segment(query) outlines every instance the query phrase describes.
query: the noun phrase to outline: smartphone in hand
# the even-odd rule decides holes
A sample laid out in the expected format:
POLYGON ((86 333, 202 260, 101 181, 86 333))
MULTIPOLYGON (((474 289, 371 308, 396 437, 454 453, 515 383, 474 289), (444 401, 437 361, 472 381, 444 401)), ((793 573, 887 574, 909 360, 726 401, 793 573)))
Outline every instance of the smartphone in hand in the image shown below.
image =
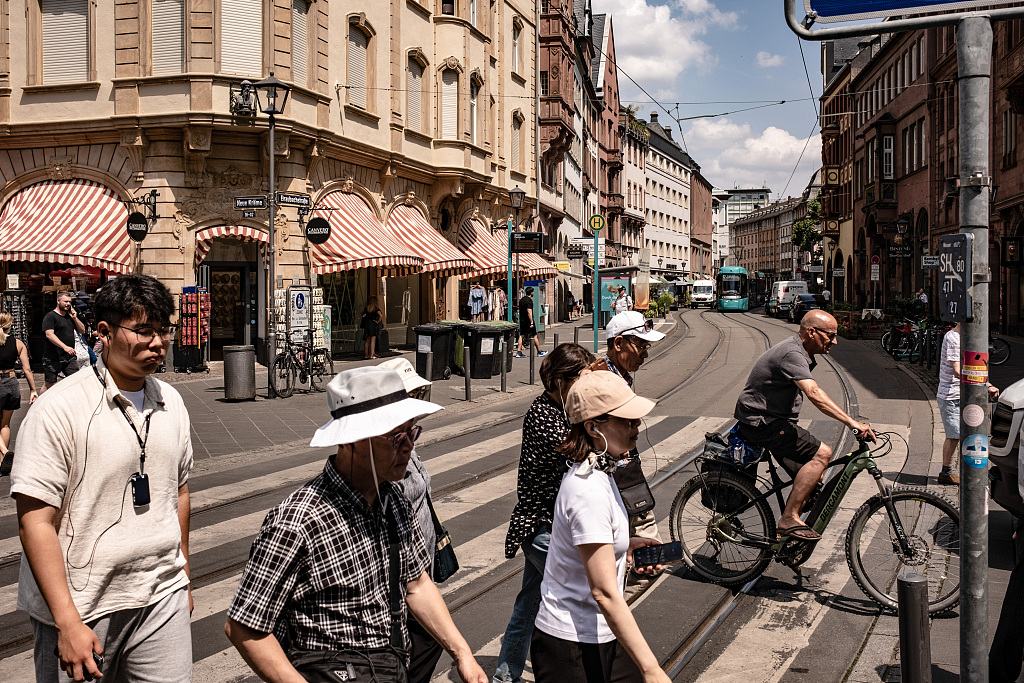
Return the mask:
POLYGON ((634 567, 644 567, 658 565, 664 565, 681 561, 683 557, 681 542, 678 541, 665 544, 646 546, 633 550, 633 559, 634 567))

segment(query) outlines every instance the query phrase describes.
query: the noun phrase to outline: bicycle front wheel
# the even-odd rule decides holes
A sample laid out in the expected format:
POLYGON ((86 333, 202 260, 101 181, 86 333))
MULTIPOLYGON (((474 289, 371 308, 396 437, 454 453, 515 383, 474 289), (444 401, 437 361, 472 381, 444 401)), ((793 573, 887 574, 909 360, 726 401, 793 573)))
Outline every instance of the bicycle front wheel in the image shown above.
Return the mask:
POLYGON ((891 353, 892 349, 890 344, 892 335, 891 336, 891 331, 886 331, 880 338, 880 343, 883 350, 887 353, 891 353))
POLYGON ((934 614, 951 609, 958 604, 960 589, 960 512, 952 502, 930 491, 913 488, 896 488, 889 496, 875 495, 863 504, 856 512, 847 531, 846 542, 847 561, 854 579, 866 595, 883 607, 892 610, 897 610, 897 576, 910 572, 927 577, 929 612, 934 614), (907 538, 908 551, 902 550, 886 507, 886 501, 891 501, 892 507, 907 538))
POLYGON ((741 586, 763 573, 772 559, 769 548, 743 545, 742 540, 769 542, 775 539, 775 520, 767 503, 763 500, 752 503, 758 494, 749 484, 733 474, 713 472, 693 477, 681 489, 673 502, 669 517, 671 538, 682 543, 684 560, 693 571, 710 582, 730 587, 741 586))
POLYGON ((1009 345, 1005 340, 995 337, 989 336, 989 362, 995 365, 999 365, 1005 362, 1010 357, 1010 349, 1009 345))
POLYGON ((282 398, 286 398, 291 396, 294 390, 295 377, 296 373, 295 367, 291 357, 285 353, 281 353, 276 356, 273 362, 270 375, 271 377, 271 388, 275 395, 282 398))
POLYGON ((318 349, 312 353, 310 360, 310 385, 313 390, 320 391, 325 390, 326 384, 334 377, 333 366, 333 362, 327 350, 323 349, 318 349))

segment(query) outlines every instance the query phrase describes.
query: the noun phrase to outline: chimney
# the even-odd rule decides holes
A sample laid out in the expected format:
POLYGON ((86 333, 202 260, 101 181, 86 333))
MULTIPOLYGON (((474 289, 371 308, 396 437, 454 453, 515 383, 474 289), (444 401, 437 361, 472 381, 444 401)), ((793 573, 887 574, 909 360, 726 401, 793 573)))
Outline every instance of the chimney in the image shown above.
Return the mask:
POLYGON ((672 129, 668 126, 664 126, 664 130, 669 139, 672 139, 672 129))
POLYGON ((652 111, 650 115, 650 121, 653 125, 658 123, 658 113, 653 111, 652 111))

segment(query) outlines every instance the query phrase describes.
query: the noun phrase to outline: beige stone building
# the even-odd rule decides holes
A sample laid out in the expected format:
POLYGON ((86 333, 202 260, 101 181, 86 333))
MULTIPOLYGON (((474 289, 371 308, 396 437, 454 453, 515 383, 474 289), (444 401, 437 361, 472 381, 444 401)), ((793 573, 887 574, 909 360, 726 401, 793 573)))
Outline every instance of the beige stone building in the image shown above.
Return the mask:
MULTIPOLYGON (((507 191, 517 186, 527 191, 525 210, 536 204, 536 119, 535 6, 526 0, 126 0, 29 0, 0 3, 0 259, 6 274, 18 274, 34 315, 46 310, 50 271, 78 266, 88 289, 88 266, 103 269, 102 277, 131 270, 157 276, 175 291, 198 283, 210 287, 213 356, 223 344, 261 343, 267 331, 266 245, 269 241, 267 210, 246 219, 234 199, 265 194, 269 187, 268 117, 258 110, 250 116, 232 106, 243 80, 256 81, 272 73, 291 87, 284 113, 275 120, 276 191, 307 194, 332 226, 332 238, 321 247, 308 244, 296 208, 278 208, 274 237, 276 274, 290 282, 317 279, 333 312, 333 350, 346 351, 359 345, 358 321, 368 296, 378 295, 394 345, 413 324, 458 315, 470 282, 501 286, 506 278, 503 241, 490 233, 511 214, 507 191), (129 242, 125 228, 126 204, 156 190, 156 217, 144 242, 129 242)), ((543 276, 546 264, 532 259, 527 277, 543 276)))

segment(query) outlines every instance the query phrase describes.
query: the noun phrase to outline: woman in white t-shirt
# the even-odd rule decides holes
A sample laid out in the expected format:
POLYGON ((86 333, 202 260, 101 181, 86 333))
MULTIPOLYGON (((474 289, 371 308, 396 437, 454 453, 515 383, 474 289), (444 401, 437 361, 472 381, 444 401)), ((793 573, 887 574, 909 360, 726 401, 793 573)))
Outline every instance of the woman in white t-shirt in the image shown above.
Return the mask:
POLYGON ((570 390, 563 405, 572 424, 567 439, 557 450, 574 463, 564 476, 555 503, 550 543, 541 590, 541 602, 531 646, 532 669, 537 683, 600 683, 615 682, 665 683, 669 681, 636 624, 622 594, 625 572, 634 548, 657 543, 653 539, 629 538, 629 519, 611 472, 636 444, 641 417, 649 413, 656 403, 635 395, 620 377, 604 370, 583 375, 570 390))

